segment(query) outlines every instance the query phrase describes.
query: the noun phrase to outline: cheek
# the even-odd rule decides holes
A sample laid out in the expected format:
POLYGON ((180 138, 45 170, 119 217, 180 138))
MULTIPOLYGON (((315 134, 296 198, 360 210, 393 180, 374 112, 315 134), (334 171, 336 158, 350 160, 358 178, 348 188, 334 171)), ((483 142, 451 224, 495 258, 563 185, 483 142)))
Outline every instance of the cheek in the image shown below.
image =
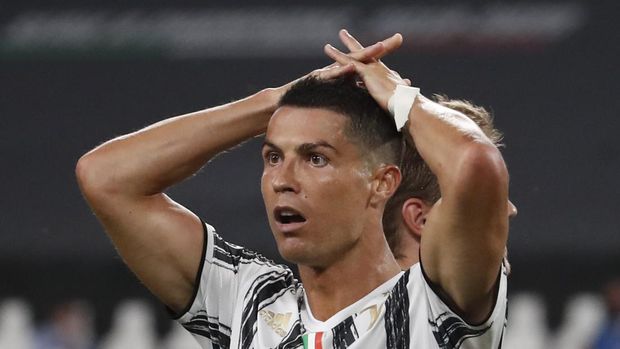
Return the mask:
POLYGON ((267 192, 268 194, 268 187, 271 182, 271 178, 268 172, 264 170, 261 177, 260 182, 261 191, 263 195, 264 196, 267 192))
POLYGON ((264 202, 265 207, 269 212, 269 203, 270 203, 273 192, 270 188, 271 181, 270 176, 266 173, 264 171, 260 181, 260 185, 262 197, 264 202))
POLYGON ((263 195, 264 197, 265 193, 265 187, 266 179, 266 174, 264 171, 263 173, 260 180, 260 184, 261 192, 263 195))
POLYGON ((345 211, 356 211, 361 210, 366 206, 366 202, 368 197, 369 189, 368 183, 365 176, 360 173, 348 171, 342 171, 341 173, 337 173, 329 178, 324 178, 317 182, 319 190, 315 195, 319 196, 325 210, 328 214, 333 215, 334 212, 338 212, 342 216, 346 215, 345 211))

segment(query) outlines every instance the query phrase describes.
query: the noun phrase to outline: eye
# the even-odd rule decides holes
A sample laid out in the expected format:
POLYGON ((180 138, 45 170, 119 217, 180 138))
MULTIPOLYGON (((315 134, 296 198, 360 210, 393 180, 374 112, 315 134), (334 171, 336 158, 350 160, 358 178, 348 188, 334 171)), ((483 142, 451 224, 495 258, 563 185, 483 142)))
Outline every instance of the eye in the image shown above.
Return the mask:
POLYGON ((267 163, 272 166, 276 165, 280 162, 281 158, 280 154, 274 151, 268 151, 264 156, 266 164, 267 163))
POLYGON ((325 156, 317 154, 312 154, 311 156, 310 154, 309 160, 312 165, 316 167, 323 167, 327 165, 328 164, 328 160, 325 156))

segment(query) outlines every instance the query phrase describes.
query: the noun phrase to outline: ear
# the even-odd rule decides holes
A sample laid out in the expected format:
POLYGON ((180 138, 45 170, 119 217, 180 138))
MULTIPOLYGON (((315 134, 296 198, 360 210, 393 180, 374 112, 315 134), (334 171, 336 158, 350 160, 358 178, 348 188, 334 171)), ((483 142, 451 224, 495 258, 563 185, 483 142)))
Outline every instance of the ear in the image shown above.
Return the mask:
POLYGON ((398 167, 387 163, 386 165, 382 165, 376 170, 373 178, 371 204, 376 205, 380 203, 385 203, 392 196, 399 186, 401 179, 401 173, 398 167))
POLYGON ((418 198, 413 197, 406 200, 403 204, 402 208, 402 212, 403 222, 407 228, 408 232, 419 242, 421 238, 422 230, 426 222, 427 216, 432 206, 427 205, 424 201, 418 198))

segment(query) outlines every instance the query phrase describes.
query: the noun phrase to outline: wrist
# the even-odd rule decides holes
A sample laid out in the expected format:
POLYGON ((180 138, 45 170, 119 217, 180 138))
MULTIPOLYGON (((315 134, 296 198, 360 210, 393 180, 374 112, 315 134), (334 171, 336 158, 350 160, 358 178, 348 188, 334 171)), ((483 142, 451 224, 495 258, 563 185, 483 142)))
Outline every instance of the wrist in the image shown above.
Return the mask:
POLYGON ((256 93, 253 97, 257 102, 260 107, 261 111, 265 113, 273 114, 277 108, 282 94, 277 88, 266 88, 256 93))
POLYGON ((419 88, 402 85, 397 85, 394 91, 389 99, 387 104, 388 110, 395 120, 397 130, 400 131, 409 118, 409 114, 417 97, 418 97, 420 90, 419 88))

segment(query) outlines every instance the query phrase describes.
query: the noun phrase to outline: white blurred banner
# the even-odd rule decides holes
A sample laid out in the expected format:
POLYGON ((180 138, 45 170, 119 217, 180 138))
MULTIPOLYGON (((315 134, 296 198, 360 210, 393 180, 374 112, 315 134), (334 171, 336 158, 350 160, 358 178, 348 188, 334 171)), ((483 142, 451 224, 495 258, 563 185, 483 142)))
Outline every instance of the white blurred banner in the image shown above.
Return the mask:
POLYGON ((334 42, 339 29, 346 28, 366 42, 374 42, 399 31, 406 39, 404 49, 416 51, 451 50, 523 50, 536 49, 566 39, 585 25, 588 15, 584 6, 576 3, 532 3, 528 4, 491 4, 483 6, 466 6, 458 4, 435 6, 398 6, 388 5, 375 8, 349 7, 244 7, 232 9, 222 8, 117 11, 97 10, 76 10, 30 11, 19 13, 0 24, 0 54, 31 53, 88 53, 95 56, 118 52, 121 56, 159 56, 168 58, 215 57, 299 57, 320 55, 322 46, 329 41, 334 42))

